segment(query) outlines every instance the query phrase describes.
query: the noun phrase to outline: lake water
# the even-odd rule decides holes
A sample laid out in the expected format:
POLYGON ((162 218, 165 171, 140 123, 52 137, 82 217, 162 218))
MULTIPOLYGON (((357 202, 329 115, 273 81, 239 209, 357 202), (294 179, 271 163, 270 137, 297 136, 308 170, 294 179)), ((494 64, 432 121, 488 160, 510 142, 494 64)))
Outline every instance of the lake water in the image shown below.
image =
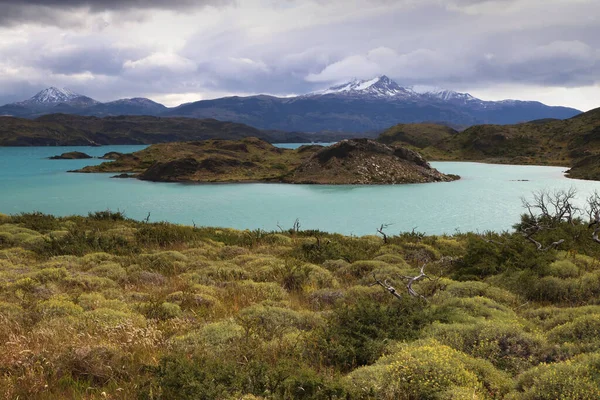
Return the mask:
POLYGON ((448 162, 433 162, 433 166, 446 173, 458 174, 463 178, 457 182, 387 186, 335 186, 268 184, 182 184, 145 182, 131 179, 111 179, 112 174, 73 174, 65 171, 103 162, 100 160, 48 160, 47 157, 69 151, 82 151, 94 156, 100 156, 109 151, 130 152, 140 150, 145 146, 106 146, 102 147, 40 147, 0 148, 0 213, 10 214, 35 211, 60 215, 82 214, 106 209, 124 211, 129 218, 142 219, 150 212, 150 220, 209 226, 274 230, 278 224, 285 228, 291 228, 295 219, 299 218, 302 229, 314 229, 358 235, 373 234, 380 224, 389 223, 388 233, 415 230, 431 234, 508 229, 517 222, 522 211, 520 198, 540 189, 577 189, 582 200, 595 190, 600 191, 600 182, 581 181, 564 178, 562 167, 514 166, 448 162))

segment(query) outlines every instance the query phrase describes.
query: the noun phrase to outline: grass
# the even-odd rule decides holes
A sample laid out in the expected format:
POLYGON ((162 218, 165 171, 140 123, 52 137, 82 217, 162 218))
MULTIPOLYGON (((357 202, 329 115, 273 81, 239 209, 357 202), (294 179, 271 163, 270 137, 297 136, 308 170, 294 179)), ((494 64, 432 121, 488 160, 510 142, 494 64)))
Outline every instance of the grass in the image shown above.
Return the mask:
POLYGON ((541 253, 518 232, 429 236, 413 232, 387 236, 387 243, 375 236, 351 237, 296 228, 281 232, 248 231, 133 221, 120 212, 102 211, 87 216, 57 217, 36 213, 0 217, 0 397, 36 399, 412 399, 416 398, 551 399, 565 393, 583 399, 597 398, 598 378, 600 299, 600 246, 591 240, 591 231, 584 222, 562 223, 536 237, 545 243, 566 237, 565 247, 541 253), (412 288, 426 298, 408 296, 402 276, 416 276, 424 262, 430 279, 417 282, 412 288), (374 283, 374 275, 394 286, 401 297, 396 298, 374 283))

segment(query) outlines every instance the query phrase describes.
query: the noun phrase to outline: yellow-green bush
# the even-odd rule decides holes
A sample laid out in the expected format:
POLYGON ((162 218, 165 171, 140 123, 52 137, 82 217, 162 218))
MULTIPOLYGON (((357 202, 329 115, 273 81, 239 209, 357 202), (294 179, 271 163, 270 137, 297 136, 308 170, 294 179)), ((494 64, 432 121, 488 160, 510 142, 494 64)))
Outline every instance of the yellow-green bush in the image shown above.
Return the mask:
POLYGON ((392 349, 389 354, 378 361, 375 365, 359 368, 348 375, 347 383, 357 398, 396 399, 400 400, 449 398, 449 393, 469 391, 476 398, 487 399, 502 398, 510 389, 510 380, 506 375, 496 370, 489 362, 473 358, 463 353, 435 341, 431 340, 400 345, 392 349))
POLYGON ((108 278, 116 282, 124 281, 127 277, 127 272, 119 263, 113 262, 104 262, 88 270, 88 273, 98 276, 108 278))
POLYGON ((481 318, 485 319, 506 320, 516 320, 516 313, 510 308, 491 299, 486 297, 477 296, 468 298, 452 297, 443 297, 440 301, 439 309, 444 311, 452 322, 468 322, 481 318))
POLYGON ((426 329, 426 334, 443 344, 475 357, 488 360, 498 368, 515 374, 543 361, 547 353, 549 347, 543 335, 524 331, 524 327, 515 322, 489 321, 478 321, 472 324, 442 324, 436 323, 426 329))
POLYGON ((567 342, 579 345, 587 350, 600 348, 600 314, 593 314, 580 316, 571 321, 555 327, 548 332, 548 338, 555 343, 559 344, 567 342))
POLYGON ((477 296, 489 298, 499 303, 510 306, 516 304, 518 298, 516 295, 506 289, 500 288, 489 283, 478 281, 465 281, 461 282, 448 280, 443 282, 445 286, 445 293, 453 297, 473 297, 477 296))
POLYGON ((83 308, 70 300, 65 296, 57 296, 48 300, 40 302, 38 306, 38 310, 44 318, 50 318, 68 316, 75 316, 83 313, 83 308))
POLYGON ((557 260, 549 265, 546 273, 549 275, 561 278, 573 278, 579 276, 580 272, 578 266, 572 262, 568 260, 557 260))
POLYGON ((594 315, 600 319, 600 305, 589 305, 591 306, 571 307, 547 307, 531 308, 523 312, 523 317, 528 320, 533 322, 544 329, 549 330, 560 325, 565 324, 574 320, 577 318, 588 315, 594 315))
POLYGON ((517 383, 517 391, 511 394, 510 399, 517 400, 548 400, 563 399, 594 400, 600 398, 600 354, 595 353, 579 356, 567 361, 539 366, 527 371, 520 376, 517 383))

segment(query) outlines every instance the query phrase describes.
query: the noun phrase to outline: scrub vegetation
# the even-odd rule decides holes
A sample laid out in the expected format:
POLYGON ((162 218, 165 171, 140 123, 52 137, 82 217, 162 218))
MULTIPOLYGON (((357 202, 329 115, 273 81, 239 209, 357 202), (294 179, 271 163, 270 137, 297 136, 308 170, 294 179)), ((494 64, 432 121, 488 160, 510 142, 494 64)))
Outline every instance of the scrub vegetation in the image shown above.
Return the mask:
POLYGON ((36 213, 0 217, 0 397, 10 399, 426 399, 596 399, 600 397, 600 258, 598 197, 591 197, 589 213, 572 208, 573 193, 536 194, 527 204, 527 211, 511 233, 460 233, 450 236, 428 236, 417 232, 394 234, 386 225, 374 226, 382 235, 355 237, 302 229, 298 220, 291 229, 272 232, 186 226, 135 221, 116 211, 95 212, 87 216, 57 217, 36 213))

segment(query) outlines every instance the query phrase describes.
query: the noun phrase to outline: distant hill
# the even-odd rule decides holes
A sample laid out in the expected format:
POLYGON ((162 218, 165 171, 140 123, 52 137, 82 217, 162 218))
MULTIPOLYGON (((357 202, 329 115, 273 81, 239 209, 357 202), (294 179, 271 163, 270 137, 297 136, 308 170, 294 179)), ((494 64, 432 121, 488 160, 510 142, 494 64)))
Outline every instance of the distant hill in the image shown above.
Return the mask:
POLYGON ((417 91, 409 87, 402 87, 385 75, 368 80, 356 80, 321 91, 294 97, 283 98, 264 95, 244 97, 231 97, 193 102, 170 108, 144 98, 124 99, 103 103, 65 89, 49 88, 22 102, 14 103, 0 107, 0 115, 34 118, 47 114, 60 113, 93 116, 141 115, 198 118, 209 118, 246 124, 261 129, 286 131, 360 133, 380 131, 399 123, 418 123, 433 121, 452 126, 470 126, 478 124, 511 124, 534 120, 571 118, 581 111, 565 107, 551 107, 535 101, 483 101, 468 94, 442 89, 426 91, 417 91))
POLYGON ((217 121, 213 119, 167 118, 144 116, 125 116, 100 118, 61 114, 52 114, 33 120, 9 117, 0 117, 0 146, 56 146, 146 144, 210 139, 214 138, 234 140, 252 136, 271 142, 308 142, 319 139, 315 135, 260 130, 243 124, 217 121))
POLYGON ((483 125, 473 126, 461 132, 445 127, 425 124, 409 125, 398 125, 389 129, 378 138, 382 143, 407 145, 418 148, 425 157, 434 160, 466 160, 505 163, 572 166, 569 176, 575 178, 600 180, 600 107, 566 120, 545 120, 513 125, 483 125))

